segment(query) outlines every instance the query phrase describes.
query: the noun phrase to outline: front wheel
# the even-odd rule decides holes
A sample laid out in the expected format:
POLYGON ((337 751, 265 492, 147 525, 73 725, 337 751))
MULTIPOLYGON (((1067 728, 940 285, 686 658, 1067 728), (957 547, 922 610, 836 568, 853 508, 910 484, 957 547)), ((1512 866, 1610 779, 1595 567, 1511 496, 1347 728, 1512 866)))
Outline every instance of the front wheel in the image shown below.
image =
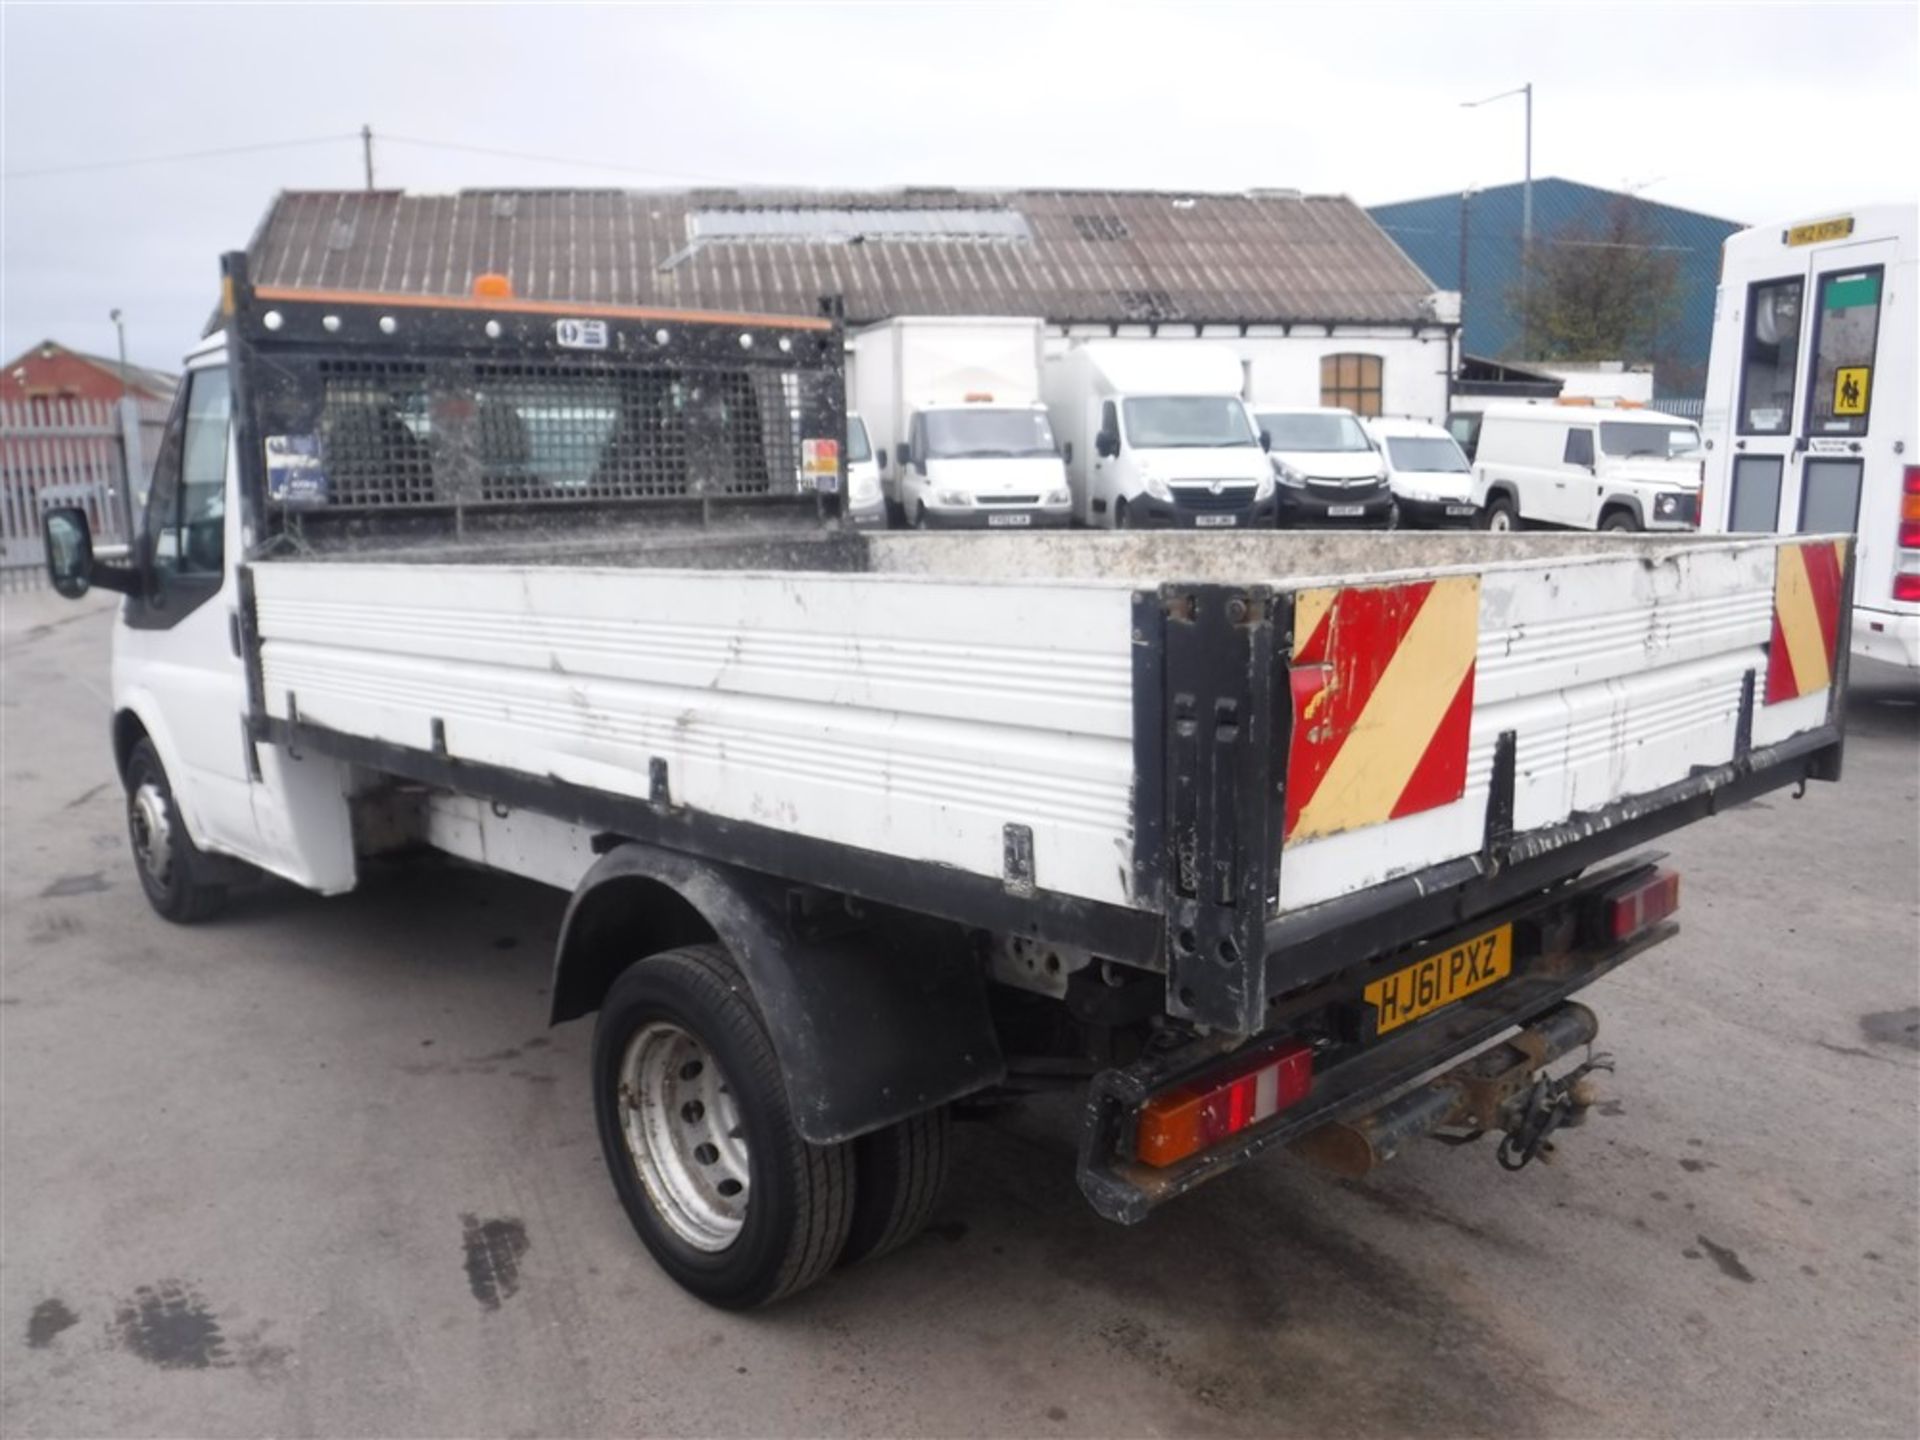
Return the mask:
POLYGON ((151 740, 143 738, 134 747, 127 762, 126 779, 129 838, 143 890, 153 909, 168 921, 185 924, 207 919, 223 906, 228 895, 225 886, 208 881, 209 861, 189 837, 174 800, 166 773, 151 740))
POLYGON ((592 1060, 595 1108, 603 1151, 617 1192, 644 1245, 674 1280, 701 1300, 728 1309, 748 1309, 796 1293, 828 1272, 842 1253, 852 1216, 854 1176, 848 1145, 810 1145, 797 1133, 770 1040, 742 976, 723 947, 702 944, 642 959, 619 976, 598 1013, 592 1060))
POLYGON ((1641 528, 1635 516, 1630 511, 1618 510, 1609 514, 1600 524, 1601 531, 1620 532, 1635 532, 1641 528))

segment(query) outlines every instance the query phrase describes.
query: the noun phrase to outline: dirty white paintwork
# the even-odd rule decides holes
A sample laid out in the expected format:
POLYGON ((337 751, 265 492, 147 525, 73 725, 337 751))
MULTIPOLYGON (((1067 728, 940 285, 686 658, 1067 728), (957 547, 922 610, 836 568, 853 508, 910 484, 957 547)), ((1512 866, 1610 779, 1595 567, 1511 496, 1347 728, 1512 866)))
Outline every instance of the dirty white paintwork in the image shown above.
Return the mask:
MULTIPOLYGON (((1132 846, 1131 590, 1158 575, 1063 579, 910 574, 789 574, 491 565, 349 564, 274 560, 254 567, 267 706, 346 733, 427 750, 438 717, 450 755, 644 799, 652 757, 667 760, 673 803, 843 844, 1000 877, 1005 824, 1032 826, 1038 885, 1067 894, 1125 905, 1132 846)), ((1479 850, 1493 753, 1499 732, 1517 731, 1516 827, 1530 830, 1652 790, 1732 757, 1743 673, 1765 674, 1775 553, 1772 539, 1540 554, 1482 566, 1476 689, 1466 795, 1449 807, 1289 847, 1282 868, 1281 908, 1292 910, 1479 850)), ((1770 714, 1756 706, 1755 743, 1768 743, 1824 721, 1825 692, 1770 714)), ((956 572, 969 552, 988 562, 1002 550, 947 548, 941 568, 956 572)), ((1030 561, 1095 537, 1069 536, 1023 552, 1030 561)), ((456 852, 471 852, 451 812, 437 821, 456 852)), ((1279 589, 1330 578, 1267 577, 1279 589)))
POLYGON ((666 760, 674 804, 826 840, 1000 876, 1006 823, 1033 827, 1037 884, 1071 894, 1122 901, 1120 869, 1131 859, 1131 603, 1125 589, 1096 586, 985 586, 881 577, 464 566, 326 565, 275 562, 255 568, 268 713, 285 718, 291 691, 301 718, 351 734, 427 750, 434 718, 441 719, 450 755, 645 799, 651 758, 666 760))

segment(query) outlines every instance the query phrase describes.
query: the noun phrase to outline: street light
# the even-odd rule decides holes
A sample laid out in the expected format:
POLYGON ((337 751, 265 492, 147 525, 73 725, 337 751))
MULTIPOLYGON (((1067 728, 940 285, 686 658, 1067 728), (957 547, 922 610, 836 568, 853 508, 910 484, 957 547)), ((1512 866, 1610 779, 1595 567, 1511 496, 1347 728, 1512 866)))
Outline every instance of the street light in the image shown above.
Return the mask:
POLYGON ((1529 82, 1519 87, 1471 102, 1461 102, 1461 108, 1475 108, 1517 95, 1523 96, 1525 103, 1525 150, 1523 192, 1522 245, 1523 354, 1530 354, 1530 286, 1532 226, 1531 162, 1532 140, 1532 109, 1533 85, 1529 82))

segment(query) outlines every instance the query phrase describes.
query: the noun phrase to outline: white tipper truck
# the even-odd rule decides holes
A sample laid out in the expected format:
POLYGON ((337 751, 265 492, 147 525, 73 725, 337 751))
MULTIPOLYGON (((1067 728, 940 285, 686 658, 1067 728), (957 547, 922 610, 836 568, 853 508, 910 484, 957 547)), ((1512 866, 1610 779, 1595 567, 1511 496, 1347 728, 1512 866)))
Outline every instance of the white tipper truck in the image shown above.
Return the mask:
POLYGON ((899 317, 853 332, 851 404, 862 415, 883 470, 883 487, 895 521, 921 528, 1027 528, 1066 525, 1071 515, 1065 472, 1039 391, 1043 328, 1040 320, 996 317, 899 317))
POLYGON ((566 897, 550 992, 553 1024, 595 1016, 589 1080, 609 1176, 641 1240, 678 1283, 717 1306, 760 1305, 901 1243, 927 1222, 948 1166, 951 1103, 1063 1086, 1085 1096, 1077 1178, 1098 1213, 1126 1223, 1276 1145, 1355 1174, 1426 1133, 1499 1133, 1501 1162, 1519 1168, 1589 1107, 1595 1017, 1578 992, 1674 932, 1679 879, 1640 847, 1676 827, 1770 790, 1839 774, 1849 612, 1808 598, 1808 563, 1852 564, 1848 537, 1329 533, 915 536, 857 532, 839 515, 844 341, 833 322, 525 301, 254 288, 241 255, 227 257, 222 329, 190 355, 131 556, 96 560, 84 510, 51 509, 44 520, 50 579, 64 595, 114 589, 111 737, 138 880, 160 917, 195 922, 261 870, 329 895, 351 890, 370 856, 428 848, 547 884, 566 897))

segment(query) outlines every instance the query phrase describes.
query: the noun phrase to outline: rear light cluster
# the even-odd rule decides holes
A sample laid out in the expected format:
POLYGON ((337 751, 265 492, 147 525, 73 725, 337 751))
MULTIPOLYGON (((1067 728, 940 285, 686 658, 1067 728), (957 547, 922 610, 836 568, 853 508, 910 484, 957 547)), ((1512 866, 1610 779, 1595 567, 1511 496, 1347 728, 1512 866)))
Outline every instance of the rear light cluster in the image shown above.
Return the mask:
POLYGON ((1908 466, 1904 468, 1898 531, 1899 552, 1893 587, 1893 598, 1898 601, 1920 602, 1920 466, 1908 466))
POLYGON ((1678 909, 1680 878, 1676 871, 1660 869, 1625 889, 1611 893, 1605 901, 1607 930, 1613 941, 1624 941, 1635 937, 1672 915, 1678 909))
POLYGON ((1275 1115, 1306 1097, 1312 1084, 1312 1050, 1299 1042, 1288 1042, 1276 1049, 1269 1049, 1220 1077, 1207 1077, 1151 1098, 1140 1112, 1135 1153, 1141 1161, 1156 1168, 1171 1165, 1275 1115))

